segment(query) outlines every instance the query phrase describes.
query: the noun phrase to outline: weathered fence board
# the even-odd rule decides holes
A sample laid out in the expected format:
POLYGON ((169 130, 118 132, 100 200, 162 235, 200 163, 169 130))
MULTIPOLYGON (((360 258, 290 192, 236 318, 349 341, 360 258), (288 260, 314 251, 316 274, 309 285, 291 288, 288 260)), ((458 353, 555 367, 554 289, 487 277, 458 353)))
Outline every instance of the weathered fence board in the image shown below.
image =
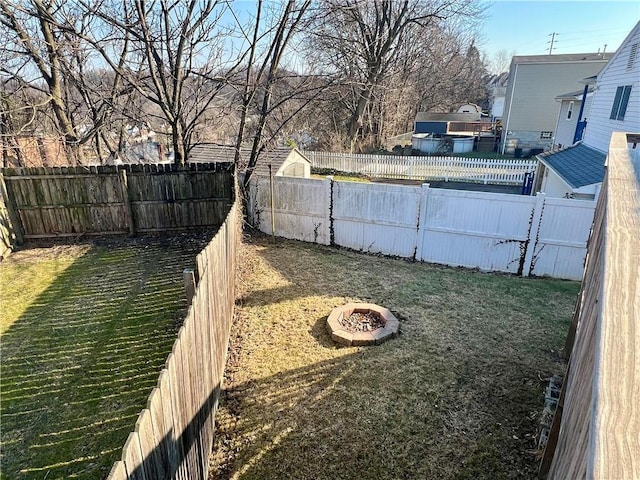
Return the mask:
POLYGON ((24 168, 3 170, 8 195, 15 210, 17 221, 26 239, 64 236, 148 233, 218 226, 224 221, 233 197, 233 176, 230 164, 189 164, 181 167, 173 165, 152 165, 117 167, 108 166, 85 168, 78 167, 58 168, 24 168))
POLYGON ((418 258, 423 261, 488 270, 522 274, 526 247, 530 228, 530 222, 535 201, 534 197, 478 192, 467 192, 451 190, 428 189, 422 204, 423 217, 420 226, 418 244, 418 258))
POLYGON ((544 210, 537 235, 533 236, 534 243, 532 265, 532 269, 538 275, 547 275, 552 277, 565 278, 574 270, 576 265, 583 265, 586 254, 586 246, 594 216, 594 202, 559 198, 545 198, 544 210))
POLYGON ((543 457, 540 474, 544 477, 549 469, 549 479, 583 478, 590 479, 640 479, 640 416, 638 412, 640 393, 640 252, 638 245, 640 225, 640 151, 628 148, 630 142, 626 133, 613 133, 607 160, 607 170, 596 213, 578 311, 569 333, 569 339, 575 334, 573 345, 566 345, 571 354, 568 370, 563 387, 566 394, 563 404, 556 411, 553 424, 559 426, 553 431, 543 457))
POLYGON ((337 244, 359 250, 410 257, 415 254, 416 242, 415 234, 419 211, 420 187, 404 187, 392 185, 368 184, 349 182, 338 182, 333 187, 332 210, 334 240, 337 244))
POLYGON ((16 232, 14 227, 17 216, 13 205, 6 188, 3 175, 0 173, 0 260, 9 254, 14 247, 16 242, 22 242, 21 232, 16 232))
POLYGON ((235 277, 238 207, 236 203, 213 239, 197 257, 197 284, 190 308, 169 356, 149 399, 123 449, 122 460, 115 463, 109 478, 113 480, 152 479, 206 480, 208 476, 208 459, 213 443, 215 411, 217 407, 226 359, 235 298, 235 277))
MULTIPOLYGON (((588 233, 593 218, 594 202, 546 198, 543 194, 536 197, 430 188, 425 184, 421 187, 382 185, 377 183, 335 182, 329 177, 321 180, 278 177, 274 179, 274 196, 275 234, 283 237, 324 244, 330 243, 368 252, 399 256, 437 263, 528 275, 548 275, 560 278, 581 279, 588 233)), ((259 230, 272 234, 270 179, 257 176, 252 180, 250 217, 259 230)))
POLYGON ((304 155, 310 160, 313 167, 329 169, 345 172, 357 173, 373 177, 398 178, 403 179, 424 180, 467 181, 469 182, 522 185, 525 173, 535 171, 537 163, 536 159, 497 159, 471 158, 448 156, 404 156, 357 154, 305 151, 304 155))
MULTIPOLYGON (((326 213, 328 208, 326 192, 327 185, 323 180, 309 179, 301 179, 290 177, 273 177, 274 184, 275 232, 287 232, 288 238, 324 244, 329 244, 329 226, 326 213)), ((271 199, 270 178, 257 176, 250 194, 249 211, 261 230, 271 232, 272 219, 271 210, 271 199)))

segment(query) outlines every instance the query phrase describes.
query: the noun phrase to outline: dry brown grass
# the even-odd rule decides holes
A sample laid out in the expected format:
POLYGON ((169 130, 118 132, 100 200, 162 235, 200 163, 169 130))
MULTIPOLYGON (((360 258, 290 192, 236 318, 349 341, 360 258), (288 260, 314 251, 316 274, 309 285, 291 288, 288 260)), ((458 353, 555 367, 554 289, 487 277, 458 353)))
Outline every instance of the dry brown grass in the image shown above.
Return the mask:
POLYGON ((214 478, 369 479, 486 479, 533 478, 536 469, 535 450, 538 417, 543 405, 543 379, 563 371, 564 365, 557 360, 579 286, 576 282, 520 278, 414 263, 279 239, 275 245, 260 237, 242 247, 237 320, 234 331, 225 389, 217 419, 218 429, 213 458, 214 478), (325 320, 332 308, 350 301, 374 302, 387 307, 401 320, 401 336, 377 347, 342 347, 334 345, 325 329, 325 320))

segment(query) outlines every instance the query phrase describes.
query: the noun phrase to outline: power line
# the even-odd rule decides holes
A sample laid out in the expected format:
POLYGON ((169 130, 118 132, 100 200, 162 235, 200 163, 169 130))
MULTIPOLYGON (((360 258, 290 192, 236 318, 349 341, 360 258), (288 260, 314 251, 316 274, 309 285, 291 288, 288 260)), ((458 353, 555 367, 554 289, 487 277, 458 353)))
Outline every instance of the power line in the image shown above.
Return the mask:
POLYGON ((548 54, 551 55, 554 48, 554 43, 557 35, 559 35, 560 34, 556 32, 552 32, 552 33, 547 36, 551 36, 551 40, 546 43, 550 44, 550 45, 548 54))

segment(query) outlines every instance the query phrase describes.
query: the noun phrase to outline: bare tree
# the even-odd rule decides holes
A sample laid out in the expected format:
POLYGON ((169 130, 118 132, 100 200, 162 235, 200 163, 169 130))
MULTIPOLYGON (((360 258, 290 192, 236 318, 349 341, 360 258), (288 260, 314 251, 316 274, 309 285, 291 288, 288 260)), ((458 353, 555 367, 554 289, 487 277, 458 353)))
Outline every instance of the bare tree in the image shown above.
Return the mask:
POLYGON ((281 8, 277 6, 265 14, 265 7, 263 0, 258 0, 252 29, 241 28, 249 45, 248 58, 242 89, 242 100, 240 121, 236 144, 236 164, 240 163, 242 146, 246 137, 248 117, 253 114, 251 148, 247 163, 244 167, 244 188, 248 185, 259 156, 271 143, 277 135, 302 109, 309 101, 309 97, 304 96, 322 87, 312 81, 312 77, 291 72, 281 67, 285 53, 295 37, 301 30, 311 5, 311 0, 288 0, 281 8), (276 113, 280 113, 276 126, 267 134, 269 120, 273 120, 276 113), (284 105, 290 105, 297 102, 296 106, 283 115, 284 105), (286 93, 274 96, 278 88, 284 85, 286 93))
POLYGON ((346 123, 347 135, 352 147, 356 142, 372 135, 379 138, 380 129, 371 122, 367 123, 367 114, 380 109, 380 104, 372 109, 372 105, 384 97, 387 80, 402 72, 406 75, 407 60, 412 50, 411 45, 417 42, 423 44, 420 37, 444 22, 465 18, 471 20, 481 10, 482 4, 469 0, 377 0, 366 2, 355 0, 326 0, 322 5, 323 10, 310 41, 311 52, 315 52, 328 71, 337 70, 350 84, 350 97, 344 97, 344 103, 349 113, 346 123))
POLYGON ((515 49, 510 52, 505 49, 501 49, 494 53, 488 62, 490 71, 495 74, 500 74, 509 71, 510 66, 512 57, 516 55, 515 49))
POLYGON ((111 5, 101 2, 91 4, 84 2, 84 6, 102 19, 109 28, 88 33, 82 37, 95 47, 109 66, 121 75, 126 85, 156 107, 154 115, 158 121, 167 122, 170 131, 175 163, 182 163, 186 161, 198 129, 207 119, 207 113, 228 83, 228 79, 237 69, 244 57, 242 53, 238 54, 227 41, 228 28, 222 23, 223 14, 227 11, 227 2, 223 0, 172 2, 167 1, 124 0, 111 5), (111 45, 126 42, 130 43, 130 50, 123 64, 117 64, 111 58, 111 45), (102 32, 104 36, 95 35, 102 32))
POLYGON ((6 60, 1 68, 2 73, 22 85, 43 93, 46 97, 48 106, 52 109, 58 130, 63 137, 68 154, 80 163, 84 160, 81 145, 89 139, 89 135, 81 135, 65 103, 65 38, 57 27, 54 16, 61 13, 65 15, 70 13, 59 3, 36 0, 29 2, 13 2, 6 0, 0 0, 0 24, 5 28, 6 42, 2 45, 3 56, 6 60))

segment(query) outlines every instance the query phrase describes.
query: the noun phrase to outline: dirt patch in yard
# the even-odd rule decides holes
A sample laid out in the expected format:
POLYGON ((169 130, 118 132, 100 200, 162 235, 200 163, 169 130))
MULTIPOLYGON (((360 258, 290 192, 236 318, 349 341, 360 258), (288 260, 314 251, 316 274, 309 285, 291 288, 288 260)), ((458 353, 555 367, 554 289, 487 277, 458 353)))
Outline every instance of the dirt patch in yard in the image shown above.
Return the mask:
POLYGON ((561 349, 579 286, 576 282, 530 279, 421 264, 279 239, 275 245, 261 237, 244 244, 241 253, 237 319, 232 336, 226 382, 218 415, 211 478, 417 479, 534 479, 537 465, 535 454, 538 418, 542 411, 544 382, 551 374, 563 372, 565 365, 558 361, 556 352, 561 349), (324 322, 332 308, 351 302, 377 303, 390 309, 403 325, 400 339, 372 348, 338 346, 331 341, 324 322))

